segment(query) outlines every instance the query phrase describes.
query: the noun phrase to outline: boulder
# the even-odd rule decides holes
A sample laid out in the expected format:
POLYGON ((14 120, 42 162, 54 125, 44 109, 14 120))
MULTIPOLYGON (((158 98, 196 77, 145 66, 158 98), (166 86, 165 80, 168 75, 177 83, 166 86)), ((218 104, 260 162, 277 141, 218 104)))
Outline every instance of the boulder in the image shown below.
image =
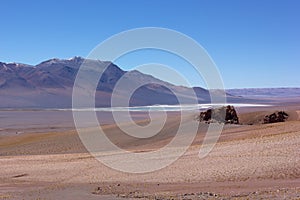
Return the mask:
POLYGON ((269 115, 266 115, 264 118, 264 124, 272 123, 285 122, 286 120, 289 116, 286 112, 282 111, 278 111, 278 112, 273 113, 269 115))
POLYGON ((233 106, 227 105, 229 106, 224 106, 219 108, 211 109, 206 110, 208 111, 202 112, 201 112, 198 118, 199 121, 202 122, 210 123, 215 122, 229 124, 239 124, 239 120, 235 109, 233 106))

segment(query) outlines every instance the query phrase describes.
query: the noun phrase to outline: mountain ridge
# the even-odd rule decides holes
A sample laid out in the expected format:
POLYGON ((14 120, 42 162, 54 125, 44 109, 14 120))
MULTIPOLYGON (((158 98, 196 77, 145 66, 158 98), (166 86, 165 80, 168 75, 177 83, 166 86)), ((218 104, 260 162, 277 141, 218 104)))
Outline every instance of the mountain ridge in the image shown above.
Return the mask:
POLYGON ((293 97, 300 97, 300 88, 298 87, 279 87, 275 88, 251 88, 231 89, 227 89, 226 91, 231 94, 236 96, 247 97, 253 97, 251 98, 259 97, 264 98, 262 97, 269 98, 267 97, 272 98, 278 97, 282 98, 293 97))
MULTIPOLYGON (((75 78, 80 67, 84 61, 91 68, 89 72, 91 76, 95 74, 93 70, 97 69, 103 72, 96 89, 95 97, 96 107, 107 107, 111 106, 111 97, 114 87, 121 77, 126 79, 128 87, 137 86, 139 87, 133 94, 130 99, 129 106, 141 106, 159 104, 166 104, 173 105, 179 103, 177 96, 182 100, 181 104, 195 102, 195 97, 190 94, 195 93, 197 98, 196 101, 199 103, 210 103, 210 94, 208 90, 200 87, 189 88, 184 86, 177 86, 136 70, 130 71, 125 71, 110 61, 104 61, 88 59, 76 56, 69 59, 61 59, 55 58, 44 61, 36 65, 30 65, 19 63, 8 63, 0 62, 0 87, 1 103, 0 108, 68 108, 72 107, 72 92, 75 78), (151 84, 143 84, 149 82, 151 84), (177 95, 176 97, 173 92, 177 95)), ((233 102, 241 102, 244 98, 228 95, 229 100, 233 102)), ((124 91, 119 91, 119 99, 124 99, 128 94, 124 91)))
MULTIPOLYGON (((164 104, 178 104, 176 97, 166 88, 171 87, 176 90, 185 90, 179 86, 175 86, 166 82, 160 80, 150 75, 144 74, 138 71, 124 71, 116 65, 109 61, 104 61, 85 59, 81 57, 75 57, 68 59, 61 59, 55 58, 44 61, 36 65, 30 65, 19 63, 8 63, 0 62, 0 82, 1 108, 68 108, 72 106, 72 92, 76 76, 79 68, 83 62, 87 62, 92 68, 102 70, 107 66, 107 69, 103 72, 96 89, 96 107, 109 107, 111 104, 111 97, 114 87, 118 80, 126 74, 128 81, 127 85, 143 85, 143 83, 148 81, 156 83, 145 85, 137 89, 131 98, 130 106, 141 105, 164 104)), ((125 98, 126 91, 121 91, 120 98, 125 98)), ((184 97, 187 101, 192 97, 184 97)), ((184 91, 179 93, 184 96, 184 91)), ((207 90, 204 95, 207 96, 207 90)))

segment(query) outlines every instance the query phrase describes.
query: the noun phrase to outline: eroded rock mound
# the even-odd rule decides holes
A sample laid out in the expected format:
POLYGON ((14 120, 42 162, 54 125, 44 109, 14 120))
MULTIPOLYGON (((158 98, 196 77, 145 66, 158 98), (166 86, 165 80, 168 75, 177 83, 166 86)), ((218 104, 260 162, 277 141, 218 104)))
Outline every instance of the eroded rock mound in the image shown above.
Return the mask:
POLYGON ((219 122, 217 123, 234 124, 239 124, 239 120, 235 109, 233 106, 227 105, 229 106, 226 106, 214 109, 210 109, 204 112, 201 112, 199 118, 197 119, 201 122, 212 123, 219 122))
POLYGON ((276 112, 269 115, 266 115, 264 118, 264 124, 272 123, 285 122, 286 120, 289 116, 286 112, 282 111, 278 111, 280 112, 276 112))

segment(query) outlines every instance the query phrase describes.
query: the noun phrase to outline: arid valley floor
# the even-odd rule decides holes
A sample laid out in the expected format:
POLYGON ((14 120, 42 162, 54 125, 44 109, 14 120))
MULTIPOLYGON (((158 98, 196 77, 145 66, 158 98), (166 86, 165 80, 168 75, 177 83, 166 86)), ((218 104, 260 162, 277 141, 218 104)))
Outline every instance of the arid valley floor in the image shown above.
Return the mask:
MULTIPOLYGON (((31 126, 26 133, 18 133, 19 127, 9 130, 15 134, 1 134, 0 139, 0 199, 114 199, 300 199, 300 113, 300 106, 295 104, 290 106, 278 107, 237 109, 242 125, 226 125, 216 145, 207 157, 200 159, 198 155, 208 125, 200 123, 198 133, 192 145, 184 155, 171 165, 158 171, 142 174, 132 174, 120 172, 106 167, 88 153, 71 124, 61 120, 60 129, 40 127, 34 131, 31 126), (270 124, 262 124, 258 121, 265 114, 274 110, 286 110, 290 116, 287 122, 270 124), (69 128, 63 129, 64 125, 69 128)), ((178 116, 174 112, 169 118, 161 133, 145 141, 136 141, 126 136, 120 136, 120 131, 116 125, 107 123, 103 127, 110 139, 125 149, 131 151, 150 151, 162 147, 172 139, 177 128, 178 116)), ((138 113, 136 119, 140 125, 147 122, 138 113)), ((193 122, 195 113, 184 117, 193 122)), ((1 111, 1 116, 5 115, 5 111, 1 111)), ((53 126, 58 125, 54 121, 53 126)), ((22 113, 26 115, 27 110, 22 113)))

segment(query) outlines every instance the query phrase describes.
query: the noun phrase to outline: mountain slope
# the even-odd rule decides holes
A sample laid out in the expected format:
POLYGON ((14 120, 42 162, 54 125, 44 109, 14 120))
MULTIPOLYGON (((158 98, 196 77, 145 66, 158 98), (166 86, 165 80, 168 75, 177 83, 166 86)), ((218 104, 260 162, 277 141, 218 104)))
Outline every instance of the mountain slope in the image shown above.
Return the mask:
MULTIPOLYGON (((144 74, 138 71, 124 71, 111 62, 95 60, 87 60, 80 57, 75 57, 71 59, 51 59, 43 62, 35 66, 13 63, 0 63, 0 84, 1 108, 70 108, 72 104, 72 91, 77 72, 82 63, 85 62, 93 69, 87 72, 94 76, 96 70, 104 70, 105 66, 108 66, 102 75, 98 84, 95 96, 97 107, 107 107, 111 105, 111 96, 116 84, 121 78, 127 81, 121 86, 127 86, 127 88, 122 90, 116 91, 120 100, 124 99, 128 94, 127 89, 133 87, 138 86, 137 90, 132 95, 130 101, 130 106, 161 104, 178 104, 178 100, 174 93, 181 99, 183 103, 188 103, 195 102, 190 92, 195 92, 197 97, 197 101, 204 103, 210 102, 209 92, 202 88, 189 88, 180 86, 176 86, 158 79, 152 76, 144 74)), ((231 101, 240 101, 243 99, 231 96, 231 101)))
POLYGON ((233 95, 238 96, 253 98, 285 98, 296 97, 300 97, 300 88, 247 88, 245 89, 233 89, 227 90, 227 92, 233 95))

